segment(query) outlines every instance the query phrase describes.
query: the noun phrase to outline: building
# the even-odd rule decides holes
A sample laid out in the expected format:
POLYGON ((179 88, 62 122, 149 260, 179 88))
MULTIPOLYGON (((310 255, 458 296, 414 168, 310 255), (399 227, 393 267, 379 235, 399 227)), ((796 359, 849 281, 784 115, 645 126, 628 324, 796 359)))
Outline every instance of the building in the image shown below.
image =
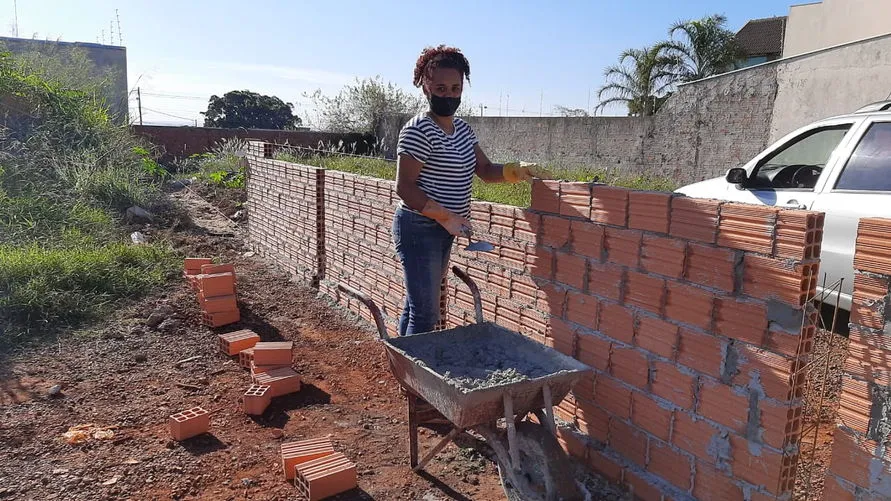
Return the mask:
POLYGON ((744 55, 744 60, 740 63, 740 67, 746 67, 779 59, 783 53, 784 36, 787 18, 784 16, 751 20, 736 33, 736 41, 744 55))
POLYGON ((39 56, 58 56, 63 64, 71 60, 69 56, 72 50, 82 51, 93 64, 96 77, 108 78, 110 82, 105 98, 111 113, 119 122, 126 123, 128 119, 128 102, 127 59, 125 47, 105 45, 93 43, 70 42, 6 37, 0 37, 0 50, 8 51, 14 54, 33 54, 39 56))
POLYGON ((824 0, 820 2, 791 6, 786 25, 782 57, 789 57, 833 46, 891 33, 891 0, 824 0))

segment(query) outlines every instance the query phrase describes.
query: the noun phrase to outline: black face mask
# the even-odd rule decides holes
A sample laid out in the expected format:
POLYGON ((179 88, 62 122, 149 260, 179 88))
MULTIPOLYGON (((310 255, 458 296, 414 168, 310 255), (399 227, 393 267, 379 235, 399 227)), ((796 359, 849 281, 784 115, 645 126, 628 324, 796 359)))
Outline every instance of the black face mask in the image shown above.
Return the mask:
POLYGON ((431 110, 436 116, 446 117, 453 116, 459 107, 461 101, 461 97, 448 97, 438 96, 432 93, 428 98, 431 110))

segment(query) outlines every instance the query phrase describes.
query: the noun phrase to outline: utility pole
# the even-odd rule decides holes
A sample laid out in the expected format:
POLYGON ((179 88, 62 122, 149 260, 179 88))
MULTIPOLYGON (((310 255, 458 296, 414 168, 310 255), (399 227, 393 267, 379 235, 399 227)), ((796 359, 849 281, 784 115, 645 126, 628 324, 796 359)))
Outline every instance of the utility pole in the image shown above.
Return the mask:
POLYGON ((480 115, 482 118, 483 114, 484 106, 481 102, 480 107, 480 115))
POLYGON ((541 90, 540 101, 540 112, 539 116, 542 117, 543 109, 543 89, 541 90))
POLYGON ((142 110, 141 101, 141 96, 140 87, 137 87, 137 101, 138 105, 139 121, 140 126, 144 125, 143 124, 142 110))

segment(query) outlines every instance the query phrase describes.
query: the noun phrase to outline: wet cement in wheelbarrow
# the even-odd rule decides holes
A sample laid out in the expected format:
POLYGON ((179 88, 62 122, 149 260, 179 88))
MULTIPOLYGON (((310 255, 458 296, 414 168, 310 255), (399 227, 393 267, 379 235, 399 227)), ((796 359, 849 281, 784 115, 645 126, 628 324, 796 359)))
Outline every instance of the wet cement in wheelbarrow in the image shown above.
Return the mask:
POLYGON ((426 366, 443 377, 446 382, 466 392, 476 390, 505 385, 546 376, 562 371, 553 362, 527 349, 517 349, 515 345, 495 342, 488 335, 477 339, 469 335, 458 342, 446 344, 434 343, 411 346, 410 355, 417 363, 426 366))

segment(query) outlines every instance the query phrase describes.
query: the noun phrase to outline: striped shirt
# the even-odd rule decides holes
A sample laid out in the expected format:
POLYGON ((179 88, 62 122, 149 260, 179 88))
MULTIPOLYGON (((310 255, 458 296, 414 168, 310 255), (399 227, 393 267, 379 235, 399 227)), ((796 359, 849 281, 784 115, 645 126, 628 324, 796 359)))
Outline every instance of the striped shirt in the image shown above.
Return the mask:
MULTIPOLYGON (((470 213, 471 190, 476 164, 474 146, 479 142, 469 124, 459 118, 454 119, 454 133, 448 136, 427 114, 419 114, 409 120, 401 130, 397 145, 397 155, 407 154, 423 164, 417 182, 418 187, 431 199, 439 203, 447 209, 466 218, 470 213)), ((401 206, 407 210, 416 212, 401 201, 401 206)))

